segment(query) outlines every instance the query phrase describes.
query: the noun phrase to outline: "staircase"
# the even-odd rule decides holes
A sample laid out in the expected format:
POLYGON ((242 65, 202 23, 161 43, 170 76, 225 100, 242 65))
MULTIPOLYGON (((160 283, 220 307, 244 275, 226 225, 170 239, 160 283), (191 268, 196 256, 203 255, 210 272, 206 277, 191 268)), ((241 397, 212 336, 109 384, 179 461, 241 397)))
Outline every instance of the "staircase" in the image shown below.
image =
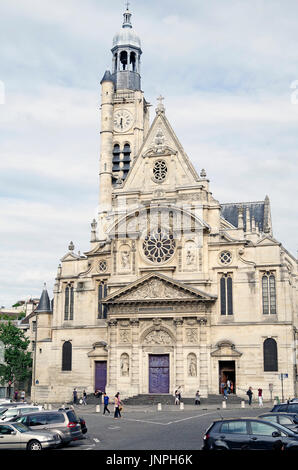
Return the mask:
MULTIPOLYGON (((167 394, 158 395, 152 394, 141 394, 136 396, 135 396, 122 400, 124 404, 137 406, 146 405, 156 405, 160 403, 164 405, 175 405, 175 399, 173 395, 167 394)), ((201 405, 216 404, 221 405, 223 400, 224 400, 223 396, 218 394, 219 395, 209 395, 208 398, 201 398, 201 405)), ((241 398, 232 394, 228 396, 227 403, 240 404, 242 400, 241 398)), ((194 405, 195 399, 196 398, 182 397, 182 402, 186 405, 194 405)))

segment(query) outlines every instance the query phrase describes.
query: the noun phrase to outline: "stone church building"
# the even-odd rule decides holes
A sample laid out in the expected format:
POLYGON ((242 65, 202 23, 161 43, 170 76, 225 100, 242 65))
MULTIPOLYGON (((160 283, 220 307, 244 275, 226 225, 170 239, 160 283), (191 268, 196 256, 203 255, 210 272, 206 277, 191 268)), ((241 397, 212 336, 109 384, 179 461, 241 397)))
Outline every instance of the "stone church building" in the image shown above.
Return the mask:
MULTIPOLYGON (((73 387, 93 393, 95 389, 104 389, 112 397, 118 390, 123 398, 143 394, 171 394, 181 385, 184 397, 193 397, 199 388, 202 397, 220 393, 221 383, 231 379, 236 395, 244 396, 248 387, 252 386, 256 396, 259 386, 263 389, 264 399, 281 394, 281 372, 289 375, 284 381, 285 397, 294 396, 297 392, 296 345, 297 331, 297 260, 273 236, 269 197, 251 202, 222 203, 213 196, 205 170, 196 171, 167 119, 162 96, 158 100, 153 122, 149 120, 149 105, 141 88, 140 64, 142 51, 140 39, 132 27, 131 14, 127 8, 121 30, 114 36, 112 51, 112 70, 105 72, 101 82, 101 149, 99 169, 100 190, 99 215, 91 224, 91 246, 83 255, 76 251, 72 241, 58 268, 52 304, 45 287, 36 311, 27 318, 34 357, 32 396, 37 401, 53 402, 71 399, 73 387)), ((245 200, 245 193, 239 197, 245 200)))

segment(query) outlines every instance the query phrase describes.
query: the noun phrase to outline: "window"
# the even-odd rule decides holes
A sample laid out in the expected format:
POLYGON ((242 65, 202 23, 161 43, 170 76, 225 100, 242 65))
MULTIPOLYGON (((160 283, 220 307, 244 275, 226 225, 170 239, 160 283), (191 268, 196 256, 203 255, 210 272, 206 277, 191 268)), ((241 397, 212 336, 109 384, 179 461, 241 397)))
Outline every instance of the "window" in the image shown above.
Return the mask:
POLYGON ((231 422, 224 422, 221 427, 221 433, 232 433, 243 434, 247 434, 247 430, 246 421, 233 421, 231 422))
POLYGON ((285 425, 285 426, 293 424, 291 419, 289 417, 285 416, 279 416, 279 422, 281 425, 285 425))
POLYGON ((107 286, 105 282, 101 282, 98 286, 98 317, 99 319, 103 319, 107 318, 107 305, 103 304, 102 301, 107 295, 107 286))
POLYGON ((48 424, 59 423, 64 423, 65 419, 63 414, 61 413, 52 413, 47 415, 47 422, 48 424))
POLYGON ((262 275, 262 296, 263 314, 267 315, 270 314, 276 314, 276 287, 275 276, 271 273, 268 272, 262 275))
POLYGON ((8 435, 12 433, 14 431, 13 428, 7 425, 1 425, 0 428, 0 434, 3 435, 8 435))
POLYGON ((165 179, 167 175, 167 171, 168 171, 165 161, 161 160, 157 160, 154 165, 153 170, 154 179, 158 182, 163 182, 165 179))
POLYGON ((264 367, 264 371, 268 372, 271 371, 278 371, 278 366, 277 349, 277 345, 276 341, 272 338, 268 338, 264 341, 263 345, 264 367))
POLYGON ((271 416, 264 416, 261 418, 267 421, 274 422, 272 423, 277 423, 277 416, 275 415, 271 416))
POLYGON ((65 301, 64 316, 64 320, 73 320, 74 306, 74 289, 72 285, 68 285, 65 289, 65 301))
POLYGON ((230 252, 228 251, 225 251, 221 252, 220 256, 220 260, 221 264, 228 265, 232 260, 232 256, 230 252))
MULTIPOLYGON (((271 424, 257 422, 255 421, 251 421, 251 428, 252 434, 256 435, 267 436, 272 436, 272 433, 278 431, 276 432, 280 432, 278 429, 270 425, 271 424)), ((282 433, 283 436, 287 435, 282 433)))
POLYGON ((47 424, 47 416, 44 414, 40 413, 36 415, 30 417, 29 420, 28 426, 31 427, 45 425, 47 424))
POLYGON ((72 369, 72 345, 70 341, 65 341, 62 348, 62 371, 71 371, 72 369))
POLYGON ((221 315, 233 315, 233 296, 232 279, 231 275, 226 274, 221 277, 220 282, 220 297, 221 315))
POLYGON ((143 243, 143 248, 145 256, 151 261, 158 264, 163 263, 170 259, 174 253, 175 249, 175 242, 172 234, 170 234, 166 231, 160 228, 156 231, 154 231, 146 236, 143 243))

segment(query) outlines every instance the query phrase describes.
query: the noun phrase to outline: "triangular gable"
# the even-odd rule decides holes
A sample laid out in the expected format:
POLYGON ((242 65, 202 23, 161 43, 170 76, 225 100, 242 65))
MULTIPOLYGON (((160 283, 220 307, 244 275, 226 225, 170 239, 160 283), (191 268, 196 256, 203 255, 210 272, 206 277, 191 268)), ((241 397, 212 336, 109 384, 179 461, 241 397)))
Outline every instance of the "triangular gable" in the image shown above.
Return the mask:
POLYGON ((277 241, 277 240, 270 236, 265 236, 259 241, 258 241, 257 245, 260 246, 270 246, 274 245, 281 246, 281 243, 277 241))
POLYGON ((172 279, 160 274, 154 273, 150 273, 142 278, 117 291, 105 298, 105 303, 141 302, 160 301, 172 302, 175 301, 215 301, 216 297, 172 279))
POLYGON ((80 259, 80 256, 78 255, 73 254, 75 253, 70 252, 65 255, 65 256, 61 258, 61 262, 70 261, 72 261, 80 259))
MULTIPOLYGON (((143 144, 123 184, 122 189, 128 190, 140 188, 144 189, 144 184, 141 175, 146 178, 146 182, 151 182, 150 177, 148 180, 148 168, 146 167, 147 157, 158 157, 163 159, 169 163, 169 168, 174 163, 176 166, 174 173, 172 170, 172 177, 163 183, 164 187, 195 185, 200 179, 195 169, 190 161, 176 135, 164 113, 160 112, 156 116, 151 126, 143 144)), ((147 189, 152 189, 155 185, 151 183, 150 187, 146 184, 147 189)))

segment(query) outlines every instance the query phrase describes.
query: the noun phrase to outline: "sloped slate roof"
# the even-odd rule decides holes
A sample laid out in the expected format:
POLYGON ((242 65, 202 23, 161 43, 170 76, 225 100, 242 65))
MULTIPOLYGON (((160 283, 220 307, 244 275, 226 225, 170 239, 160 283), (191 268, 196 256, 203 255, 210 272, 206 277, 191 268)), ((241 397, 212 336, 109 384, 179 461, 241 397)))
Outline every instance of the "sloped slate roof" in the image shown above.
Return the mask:
POLYGON ((35 312, 52 312, 51 302, 50 301, 48 293, 46 289, 44 289, 40 298, 39 304, 35 312))
POLYGON ((243 221, 244 229, 246 232, 246 211, 249 207, 250 219, 254 217, 256 224, 260 229, 262 231, 264 231, 264 215, 265 201, 259 201, 257 202, 237 203, 233 203, 221 204, 221 216, 230 223, 238 229, 238 218, 239 208, 242 207, 243 209, 243 221))

